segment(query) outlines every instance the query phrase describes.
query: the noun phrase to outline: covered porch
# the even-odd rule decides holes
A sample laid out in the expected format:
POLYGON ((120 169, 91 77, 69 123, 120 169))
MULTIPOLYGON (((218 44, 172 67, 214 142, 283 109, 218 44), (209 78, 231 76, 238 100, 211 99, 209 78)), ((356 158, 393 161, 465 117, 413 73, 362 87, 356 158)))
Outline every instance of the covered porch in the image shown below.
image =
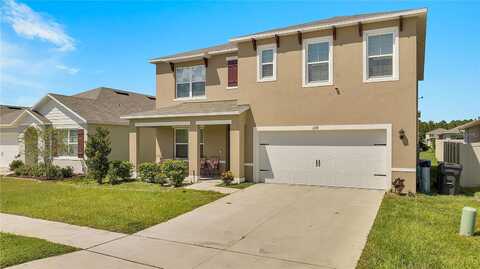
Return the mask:
POLYGON ((222 172, 230 170, 234 175, 235 182, 239 183, 245 180, 244 170, 245 130, 245 116, 248 106, 238 106, 234 101, 224 101, 220 102, 206 102, 184 103, 171 107, 125 116, 130 120, 129 141, 129 158, 136 171, 140 164, 146 160, 140 146, 143 142, 141 133, 145 128, 154 129, 154 142, 151 146, 155 148, 155 158, 147 161, 160 163, 165 160, 171 159, 184 160, 188 162, 188 181, 195 182, 201 179, 218 178, 222 172))

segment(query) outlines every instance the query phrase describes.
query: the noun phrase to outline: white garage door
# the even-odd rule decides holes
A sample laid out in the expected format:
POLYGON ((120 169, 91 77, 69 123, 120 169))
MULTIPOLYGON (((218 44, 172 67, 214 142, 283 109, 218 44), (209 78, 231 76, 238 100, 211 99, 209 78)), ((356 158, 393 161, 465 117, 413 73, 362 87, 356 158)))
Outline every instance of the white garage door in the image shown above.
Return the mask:
POLYGON ((386 130, 356 130, 354 131, 265 131, 259 132, 259 179, 269 183, 282 183, 367 188, 380 189, 387 189, 386 130))
POLYGON ((0 132, 0 168, 3 168, 8 167, 10 162, 15 159, 15 157, 18 153, 19 151, 18 140, 18 134, 15 132, 0 132))

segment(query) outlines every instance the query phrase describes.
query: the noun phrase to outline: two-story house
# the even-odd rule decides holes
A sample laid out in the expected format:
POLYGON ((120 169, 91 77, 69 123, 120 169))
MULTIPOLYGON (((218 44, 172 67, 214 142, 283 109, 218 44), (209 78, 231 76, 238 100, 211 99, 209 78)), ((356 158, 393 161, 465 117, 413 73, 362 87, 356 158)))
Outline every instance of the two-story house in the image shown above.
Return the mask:
POLYGON ((189 178, 194 181, 200 178, 204 159, 218 159, 223 169, 232 171, 237 181, 249 180, 257 182, 302 184, 382 189, 390 189, 394 181, 401 179, 405 186, 404 191, 416 191, 416 178, 417 110, 418 81, 423 79, 427 9, 408 10, 338 17, 232 38, 225 44, 150 60, 156 67, 156 109, 122 116, 130 121, 130 160, 137 166, 141 158, 139 129, 154 128, 156 136, 156 161, 173 158, 189 160, 189 178))

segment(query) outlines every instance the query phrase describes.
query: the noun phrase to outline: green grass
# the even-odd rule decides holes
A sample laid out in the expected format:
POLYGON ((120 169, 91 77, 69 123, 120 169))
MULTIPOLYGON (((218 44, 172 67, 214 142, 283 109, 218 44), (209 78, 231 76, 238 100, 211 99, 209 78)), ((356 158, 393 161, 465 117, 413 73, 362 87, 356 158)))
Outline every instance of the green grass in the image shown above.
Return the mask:
POLYGON ((76 248, 50 242, 45 240, 34 238, 21 236, 5 233, 0 233, 0 268, 6 267, 34 260, 48 257, 63 254, 77 250, 76 248))
POLYGON ((430 150, 422 152, 420 152, 420 159, 425 160, 430 160, 433 167, 438 165, 438 162, 435 156, 435 151, 431 149, 430 150))
POLYGON ((139 182, 131 182, 118 185, 99 185, 89 180, 55 181, 57 182, 37 181, 9 178, 1 178, 0 183, 0 212, 8 213, 90 227, 124 233, 133 233, 165 221, 220 198, 225 195, 214 192, 169 188, 158 185, 139 182))
POLYGON ((477 221, 476 236, 470 237, 463 237, 458 235, 461 211, 464 206, 476 207, 480 212, 480 201, 472 196, 436 196, 418 195, 414 197, 403 197, 391 194, 387 194, 383 201, 373 227, 369 234, 367 243, 358 264, 357 269, 372 268, 423 268, 427 269, 446 268, 480 268, 480 223, 477 221))
POLYGON ((238 184, 234 184, 226 185, 226 184, 222 182, 222 183, 215 185, 218 187, 224 187, 240 189, 244 189, 251 186, 255 184, 256 183, 248 182, 243 182, 238 184))

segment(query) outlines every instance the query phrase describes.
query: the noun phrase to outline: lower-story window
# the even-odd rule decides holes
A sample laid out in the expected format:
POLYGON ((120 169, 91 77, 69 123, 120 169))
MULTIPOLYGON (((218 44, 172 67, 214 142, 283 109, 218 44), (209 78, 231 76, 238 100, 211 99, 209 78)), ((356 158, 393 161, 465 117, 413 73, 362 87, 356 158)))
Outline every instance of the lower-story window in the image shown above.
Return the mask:
POLYGON ((182 129, 175 129, 175 158, 178 159, 187 159, 188 157, 188 129, 182 129))
POLYGON ((78 133, 77 129, 62 129, 61 132, 63 140, 63 146, 58 155, 60 156, 77 157, 78 155, 78 133))

